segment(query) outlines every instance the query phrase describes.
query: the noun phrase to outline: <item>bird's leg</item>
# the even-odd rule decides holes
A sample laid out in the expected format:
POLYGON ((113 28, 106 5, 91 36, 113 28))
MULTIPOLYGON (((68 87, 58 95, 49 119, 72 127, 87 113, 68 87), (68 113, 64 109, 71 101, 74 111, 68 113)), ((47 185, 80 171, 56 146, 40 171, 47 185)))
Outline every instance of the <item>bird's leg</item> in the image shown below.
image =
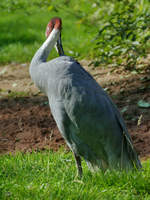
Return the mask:
POLYGON ((82 169, 81 160, 80 156, 79 156, 74 153, 74 157, 75 157, 76 164, 78 171, 78 177, 80 177, 81 179, 82 175, 82 169))

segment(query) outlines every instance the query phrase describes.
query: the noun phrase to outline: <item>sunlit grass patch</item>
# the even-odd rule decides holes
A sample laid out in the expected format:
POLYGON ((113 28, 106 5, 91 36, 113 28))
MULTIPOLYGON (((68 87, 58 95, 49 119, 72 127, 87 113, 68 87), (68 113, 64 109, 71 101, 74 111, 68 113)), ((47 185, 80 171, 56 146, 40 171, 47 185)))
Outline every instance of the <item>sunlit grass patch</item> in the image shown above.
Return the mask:
POLYGON ((21 97, 25 97, 29 96, 29 93, 24 91, 11 91, 9 92, 8 93, 8 97, 11 98, 21 97))
MULTIPOLYGON (((91 41, 93 35, 89 33, 90 29, 87 25, 83 24, 82 26, 78 26, 78 19, 72 14, 70 14, 64 10, 57 12, 54 10, 49 11, 48 9, 39 9, 32 7, 32 11, 28 16, 22 7, 18 10, 17 10, 12 13, 6 12, 0 13, 4 16, 0 20, 1 33, 0 34, 0 63, 4 64, 7 63, 18 62, 16 63, 30 62, 34 54, 37 50, 42 44, 45 40, 45 32, 46 26, 49 21, 52 17, 57 16, 61 17, 63 21, 62 37, 64 48, 66 55, 70 55, 76 57, 84 57, 88 51, 88 48, 84 48, 90 40, 91 41)), ((54 49, 51 53, 50 58, 58 56, 54 49)), ((92 32, 93 34, 93 28, 92 32)))
POLYGON ((0 98, 13 98, 22 97, 26 97, 30 96, 29 92, 23 91, 19 91, 5 90, 0 89, 0 98))
POLYGON ((62 149, 57 152, 48 151, 27 153, 18 153, 15 155, 10 154, 8 155, 2 155, 0 158, 0 198, 3 199, 71 199, 112 199, 116 200, 125 199, 150 199, 150 194, 149 190, 150 186, 150 176, 149 161, 143 163, 143 170, 126 173, 124 172, 108 171, 104 174, 100 171, 92 174, 88 169, 85 162, 83 160, 83 170, 84 174, 82 179, 78 179, 76 176, 76 169, 75 162, 73 156, 71 152, 67 153, 62 149))

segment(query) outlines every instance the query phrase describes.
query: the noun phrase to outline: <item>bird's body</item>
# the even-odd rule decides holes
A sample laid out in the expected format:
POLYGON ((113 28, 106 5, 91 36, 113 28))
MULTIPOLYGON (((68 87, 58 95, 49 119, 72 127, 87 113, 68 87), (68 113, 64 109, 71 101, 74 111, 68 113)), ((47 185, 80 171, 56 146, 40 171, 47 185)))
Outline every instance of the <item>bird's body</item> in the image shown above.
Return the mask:
MULTIPOLYGON (((45 42, 35 55, 31 63, 30 70, 31 77, 35 83, 48 97, 51 112, 62 135, 73 152, 75 156, 80 176, 82 172, 80 157, 81 156, 86 160, 89 167, 94 170, 100 168, 104 170, 108 168, 111 169, 123 169, 127 170, 135 167, 140 168, 141 166, 129 135, 123 120, 118 110, 106 93, 93 78, 82 66, 71 57, 63 55, 50 61, 46 62, 46 56, 42 53, 45 52, 48 56, 48 44, 45 42)), ((54 33, 56 42, 58 38, 57 33, 54 33)))

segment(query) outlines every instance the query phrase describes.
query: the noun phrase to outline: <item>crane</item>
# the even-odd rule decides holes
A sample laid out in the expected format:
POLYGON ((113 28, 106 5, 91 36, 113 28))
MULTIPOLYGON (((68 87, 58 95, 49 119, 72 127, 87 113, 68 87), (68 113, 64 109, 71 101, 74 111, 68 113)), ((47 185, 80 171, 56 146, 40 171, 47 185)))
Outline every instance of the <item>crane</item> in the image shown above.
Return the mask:
POLYGON ((84 158, 90 170, 95 170, 100 169, 104 171, 107 169, 125 170, 127 171, 131 169, 137 168, 137 169, 141 168, 141 164, 137 154, 133 146, 132 141, 122 117, 116 106, 108 95, 88 72, 75 60, 71 57, 64 54, 61 40, 62 18, 56 17, 51 19, 46 28, 46 39, 45 41, 35 54, 31 62, 29 70, 30 75, 36 86, 47 95, 51 112, 55 120, 59 130, 74 155, 76 163, 78 175, 81 177, 83 172, 82 173, 81 157, 84 158), (54 45, 59 55, 60 56, 47 62, 47 58, 54 45))

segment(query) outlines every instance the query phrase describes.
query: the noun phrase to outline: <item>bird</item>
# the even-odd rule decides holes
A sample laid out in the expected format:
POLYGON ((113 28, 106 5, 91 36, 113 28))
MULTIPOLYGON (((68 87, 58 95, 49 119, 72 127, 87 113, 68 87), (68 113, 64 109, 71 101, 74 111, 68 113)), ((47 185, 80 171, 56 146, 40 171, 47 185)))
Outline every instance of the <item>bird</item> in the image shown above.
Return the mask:
POLYGON ((30 64, 29 71, 31 78, 35 84, 48 98, 49 106, 54 119, 61 134, 69 147, 73 153, 75 160, 77 169, 77 173, 80 178, 83 174, 82 165, 82 158, 86 161, 88 168, 92 171, 103 170, 101 171, 112 170, 123 170, 128 171, 134 169, 140 169, 142 166, 139 158, 133 144, 130 134, 129 134, 124 121, 117 107, 105 91, 87 71, 72 57, 65 55, 62 44, 61 36, 62 26, 62 21, 60 17, 54 17, 49 22, 46 28, 46 39, 42 45, 34 55, 30 64), (54 46, 59 54, 59 56, 51 60, 47 61, 47 59, 54 46))

